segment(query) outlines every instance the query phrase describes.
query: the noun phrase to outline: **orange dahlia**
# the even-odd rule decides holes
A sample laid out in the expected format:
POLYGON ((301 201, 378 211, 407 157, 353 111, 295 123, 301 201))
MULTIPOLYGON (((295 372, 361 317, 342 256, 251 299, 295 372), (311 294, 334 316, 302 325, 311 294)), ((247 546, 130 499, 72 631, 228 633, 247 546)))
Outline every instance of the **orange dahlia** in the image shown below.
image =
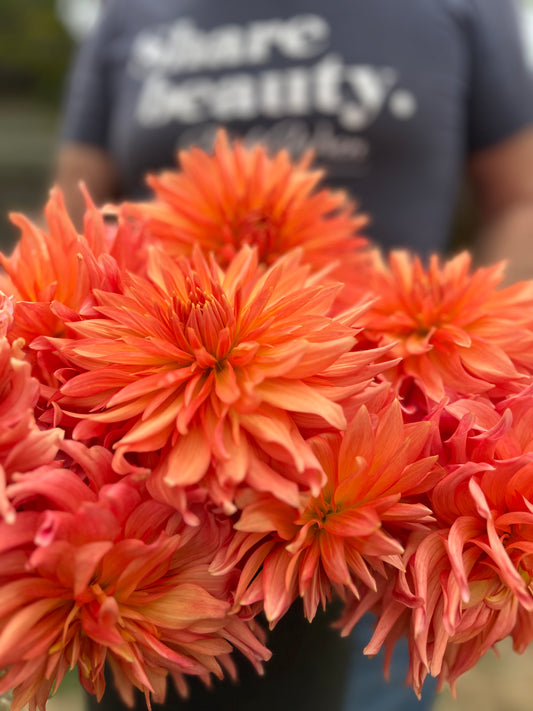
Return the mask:
POLYGON ((131 704, 133 686, 160 703, 164 698, 168 676, 173 679, 182 695, 187 693, 186 675, 199 675, 207 684, 211 674, 221 678, 225 669, 233 670, 229 656, 234 646, 243 652, 258 669, 269 654, 255 634, 253 621, 229 614, 234 577, 216 578, 208 573, 208 565, 231 528, 229 519, 214 518, 205 508, 196 512, 202 526, 186 527, 176 510, 147 498, 140 486, 126 479, 103 487, 98 493, 70 470, 50 467, 44 478, 27 478, 11 486, 11 500, 21 509, 12 525, 0 521, 0 550, 2 557, 0 588, 0 694, 14 689, 13 711, 20 711, 27 703, 44 711, 49 692, 56 691, 67 670, 77 665, 82 686, 100 699, 105 689, 104 664, 109 663, 122 698, 131 704))
POLYGON ((48 231, 43 230, 34 225, 24 215, 12 214, 10 219, 21 229, 21 237, 11 257, 0 254, 0 262, 9 277, 6 287, 15 298, 15 321, 10 338, 23 337, 28 346, 38 335, 61 335, 66 321, 93 315, 92 289, 97 287, 112 290, 120 289, 121 270, 141 271, 145 261, 143 237, 137 227, 124 221, 111 231, 106 228, 104 218, 86 195, 87 205, 84 234, 78 235, 67 213, 60 190, 53 189, 45 209, 48 231))
POLYGON ((362 319, 366 334, 372 341, 393 344, 391 354, 402 359, 397 368, 389 373, 402 393, 406 392, 406 381, 413 379, 420 390, 433 401, 485 393, 490 397, 498 397, 520 390, 533 368, 533 282, 524 282, 498 290, 503 274, 503 264, 471 271, 471 257, 465 252, 442 264, 436 256, 431 257, 428 268, 424 268, 419 258, 402 251, 394 251, 387 265, 376 251, 374 269, 368 271, 370 291, 376 295, 376 301, 362 319))
POLYGON ((311 439, 312 448, 327 474, 327 481, 318 496, 308 496, 298 511, 266 494, 243 492, 240 503, 244 510, 235 526, 237 531, 231 544, 216 557, 211 569, 215 572, 224 572, 240 562, 243 571, 236 594, 237 602, 251 604, 262 600, 267 619, 275 625, 298 595, 302 597, 306 616, 312 620, 320 603, 324 608, 334 588, 343 599, 348 592, 358 597, 360 587, 376 589, 376 577, 386 577, 386 567, 402 568, 401 556, 408 531, 425 527, 432 518, 428 507, 408 497, 427 491, 441 474, 435 464, 436 456, 424 456, 431 434, 432 424, 428 422, 404 425, 399 404, 394 401, 376 416, 371 416, 363 405, 344 434, 329 434, 311 439))
POLYGON ((233 511, 234 488, 261 478, 274 494, 294 504, 301 490, 310 490, 317 496, 325 479, 321 464, 299 431, 292 413, 313 415, 326 428, 346 427, 341 401, 360 391, 372 378, 363 366, 374 359, 374 352, 350 353, 356 333, 353 327, 361 308, 333 317, 327 315, 339 287, 314 285, 297 251, 287 255, 265 272, 258 266, 256 250, 244 247, 225 272, 196 250, 191 258, 176 263, 159 251, 153 249, 149 266, 150 279, 125 277, 124 294, 94 291, 100 317, 69 324, 78 338, 52 341, 64 359, 81 372, 65 382, 58 396, 60 406, 81 419, 74 436, 87 439, 100 434, 102 424, 116 429, 114 463, 117 471, 128 473, 138 453, 155 452, 161 456, 152 477, 170 487, 185 487, 203 482, 214 500, 233 511))
POLYGON ((335 265, 334 277, 348 283, 353 280, 362 264, 360 252, 366 241, 359 233, 368 221, 366 216, 354 214, 353 206, 344 193, 317 188, 323 173, 309 168, 310 155, 295 164, 284 150, 270 157, 262 146, 247 148, 237 141, 230 144, 224 132, 219 132, 212 156, 195 147, 179 153, 180 170, 167 171, 158 176, 149 176, 148 181, 157 198, 151 203, 125 205, 126 212, 146 223, 149 233, 158 240, 171 255, 189 255, 197 243, 206 253, 213 252, 222 266, 227 266, 244 244, 257 246, 260 262, 270 266, 282 255, 296 247, 303 248, 305 260, 317 271, 335 265))

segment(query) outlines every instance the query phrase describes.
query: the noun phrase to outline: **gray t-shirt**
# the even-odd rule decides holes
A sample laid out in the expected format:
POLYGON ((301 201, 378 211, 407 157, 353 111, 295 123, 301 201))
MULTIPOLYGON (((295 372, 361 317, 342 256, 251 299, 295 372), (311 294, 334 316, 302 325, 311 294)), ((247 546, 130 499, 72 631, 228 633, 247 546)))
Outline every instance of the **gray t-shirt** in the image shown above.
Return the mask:
POLYGON ((311 146, 319 164, 326 168, 329 184, 346 188, 374 218, 368 234, 384 246, 406 245, 422 253, 445 249, 455 198, 466 156, 500 141, 533 121, 533 89, 525 65, 511 0, 326 0, 210 0, 109 0, 94 33, 81 50, 71 77, 64 119, 63 140, 89 143, 108 149, 118 166, 125 196, 141 197, 144 173, 175 164, 175 151, 193 143, 209 148, 220 124, 249 141, 264 141, 274 150, 286 145, 296 155, 311 146))

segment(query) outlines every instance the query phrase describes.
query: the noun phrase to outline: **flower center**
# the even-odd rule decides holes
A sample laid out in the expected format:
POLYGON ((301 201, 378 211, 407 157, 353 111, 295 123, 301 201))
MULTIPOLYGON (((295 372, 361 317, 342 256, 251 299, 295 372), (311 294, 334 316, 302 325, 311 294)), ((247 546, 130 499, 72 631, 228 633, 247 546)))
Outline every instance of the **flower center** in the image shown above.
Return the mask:
POLYGON ((233 247, 236 251, 244 244, 257 247, 258 251, 259 261, 264 263, 271 264, 278 255, 279 228, 273 223, 272 217, 257 209, 248 211, 242 217, 236 217, 232 224, 227 227, 227 236, 233 247))
POLYGON ((333 514, 338 512, 338 507, 334 506, 331 501, 326 500, 323 493, 321 493, 320 497, 314 498, 309 503, 301 517, 301 523, 307 523, 312 522, 320 529, 325 527, 329 515, 333 514))
POLYGON ((188 279, 188 289, 187 300, 175 299, 174 307, 178 320, 179 331, 178 344, 186 350, 191 348, 197 356, 201 352, 212 357, 207 359, 202 358, 202 367, 222 367, 221 363, 228 355, 234 343, 236 322, 233 310, 220 284, 211 280, 209 292, 199 283, 198 275, 192 274, 188 279))

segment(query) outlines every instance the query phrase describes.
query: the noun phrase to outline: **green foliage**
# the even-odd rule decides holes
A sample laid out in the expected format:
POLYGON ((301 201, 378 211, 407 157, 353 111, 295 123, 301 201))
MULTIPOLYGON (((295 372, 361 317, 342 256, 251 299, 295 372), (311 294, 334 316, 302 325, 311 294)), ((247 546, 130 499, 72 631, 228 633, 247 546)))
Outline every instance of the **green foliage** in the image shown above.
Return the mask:
POLYGON ((0 85, 2 89, 2 95, 20 96, 56 102, 60 93, 72 48, 71 40, 55 15, 53 0, 0 0, 0 85))

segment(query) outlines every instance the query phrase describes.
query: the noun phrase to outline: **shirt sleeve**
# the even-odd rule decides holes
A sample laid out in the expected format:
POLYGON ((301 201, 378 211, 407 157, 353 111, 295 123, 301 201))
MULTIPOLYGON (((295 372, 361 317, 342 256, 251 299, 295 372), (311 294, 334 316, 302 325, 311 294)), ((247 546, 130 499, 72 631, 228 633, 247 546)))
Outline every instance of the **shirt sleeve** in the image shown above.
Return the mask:
POLYGON ((520 32, 517 8, 513 0, 470 0, 470 10, 466 24, 470 56, 470 78, 468 100, 468 151, 473 152, 496 144, 529 125, 533 125, 533 75, 527 66, 523 42, 520 32))
POLYGON ((60 136, 61 142, 77 142, 107 148, 111 93, 109 83, 108 58, 106 50, 116 26, 117 2, 109 1, 104 4, 94 27, 79 49, 68 74, 62 110, 60 136))

